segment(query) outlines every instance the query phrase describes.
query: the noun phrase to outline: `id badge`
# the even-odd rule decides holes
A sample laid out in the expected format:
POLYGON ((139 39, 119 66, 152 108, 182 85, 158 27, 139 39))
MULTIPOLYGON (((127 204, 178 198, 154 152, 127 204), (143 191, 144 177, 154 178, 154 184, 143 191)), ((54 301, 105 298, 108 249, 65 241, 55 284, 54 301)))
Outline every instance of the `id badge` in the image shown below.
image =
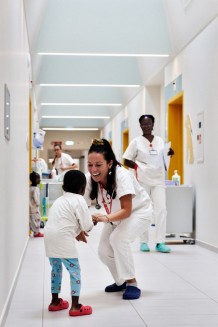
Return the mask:
POLYGON ((158 153, 156 152, 158 151, 153 149, 149 151, 150 155, 157 155, 158 153))

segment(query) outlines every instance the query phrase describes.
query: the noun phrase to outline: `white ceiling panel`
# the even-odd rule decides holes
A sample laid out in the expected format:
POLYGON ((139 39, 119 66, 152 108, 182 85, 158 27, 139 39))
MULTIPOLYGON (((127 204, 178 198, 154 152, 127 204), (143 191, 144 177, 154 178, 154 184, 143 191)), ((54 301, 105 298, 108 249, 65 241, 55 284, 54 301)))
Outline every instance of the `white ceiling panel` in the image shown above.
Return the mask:
POLYGON ((37 51, 45 51, 83 53, 133 53, 169 53, 170 49, 166 20, 163 11, 163 4, 161 0, 94 0, 90 1, 84 0, 49 0, 44 18, 40 29, 37 47, 37 51))
POLYGON ((39 116, 39 127, 43 128, 47 127, 102 128, 109 120, 89 117, 106 116, 113 117, 122 110, 135 95, 146 85, 157 84, 163 82, 163 70, 166 64, 171 60, 199 33, 215 18, 218 12, 218 0, 80 0, 23 0, 24 2, 29 42, 32 72, 34 101, 33 105, 39 116), (73 116, 78 118, 42 118, 45 116, 73 116), (153 56, 168 54, 168 57, 159 57, 153 56), (89 116, 83 120, 81 116, 89 116))
POLYGON ((95 57, 65 56, 44 56, 37 79, 35 84, 46 83, 51 83, 88 84, 126 84, 128 85, 137 84, 141 85, 142 80, 141 79, 137 59, 135 58, 95 57))

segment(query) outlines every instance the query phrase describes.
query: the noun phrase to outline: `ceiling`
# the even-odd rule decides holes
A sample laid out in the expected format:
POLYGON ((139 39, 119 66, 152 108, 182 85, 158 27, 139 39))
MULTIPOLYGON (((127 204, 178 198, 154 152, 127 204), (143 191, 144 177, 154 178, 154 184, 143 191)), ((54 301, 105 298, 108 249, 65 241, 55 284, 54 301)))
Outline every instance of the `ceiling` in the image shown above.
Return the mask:
POLYGON ((218 15, 218 0, 210 0, 210 7, 207 0, 79 0, 24 0, 24 5, 27 27, 30 52, 31 82, 34 108, 37 112, 39 128, 91 128, 102 129, 118 112, 122 110, 143 87, 149 85, 157 85, 163 83, 163 68, 199 33, 218 15))

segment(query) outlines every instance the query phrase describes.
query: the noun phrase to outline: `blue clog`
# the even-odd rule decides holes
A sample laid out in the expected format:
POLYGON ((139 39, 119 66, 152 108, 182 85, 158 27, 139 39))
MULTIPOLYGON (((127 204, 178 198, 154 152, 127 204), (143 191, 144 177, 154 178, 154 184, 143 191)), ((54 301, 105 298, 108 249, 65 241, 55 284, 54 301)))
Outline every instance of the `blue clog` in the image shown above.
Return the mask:
POLYGON ((125 282, 121 285, 117 285, 116 283, 109 285, 105 288, 105 292, 118 292, 126 289, 126 282, 125 282))
POLYGON ((123 299, 128 300, 138 299, 139 298, 141 294, 141 290, 135 286, 129 286, 129 284, 126 288, 125 292, 123 294, 123 299))

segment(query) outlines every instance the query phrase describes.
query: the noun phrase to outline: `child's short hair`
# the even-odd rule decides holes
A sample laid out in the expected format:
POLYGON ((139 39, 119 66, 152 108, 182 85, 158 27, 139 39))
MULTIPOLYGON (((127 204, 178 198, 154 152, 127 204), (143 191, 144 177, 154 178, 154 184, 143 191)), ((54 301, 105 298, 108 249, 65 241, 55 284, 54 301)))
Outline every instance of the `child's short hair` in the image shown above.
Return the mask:
POLYGON ((63 181, 63 189, 66 193, 67 192, 78 194, 84 193, 84 192, 86 185, 86 178, 84 173, 78 170, 70 170, 65 173, 63 181))
POLYGON ((31 182, 34 183, 38 177, 39 179, 40 177, 40 175, 34 171, 32 171, 29 176, 31 182))

